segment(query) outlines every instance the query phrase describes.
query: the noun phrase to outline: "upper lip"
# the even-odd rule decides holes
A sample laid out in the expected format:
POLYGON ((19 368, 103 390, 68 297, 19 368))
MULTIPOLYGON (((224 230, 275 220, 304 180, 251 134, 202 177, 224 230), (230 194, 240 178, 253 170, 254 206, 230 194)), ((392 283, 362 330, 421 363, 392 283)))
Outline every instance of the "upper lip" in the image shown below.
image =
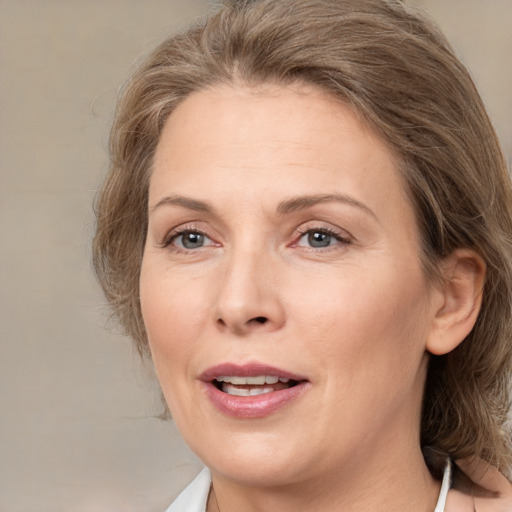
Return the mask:
POLYGON ((277 367, 258 362, 254 362, 252 363, 241 364, 229 363, 222 363, 206 369, 199 377, 200 380, 206 382, 210 382, 221 376, 230 376, 253 377, 264 375, 267 376, 275 376, 280 378, 284 378, 295 381, 304 381, 309 379, 305 377, 277 367))

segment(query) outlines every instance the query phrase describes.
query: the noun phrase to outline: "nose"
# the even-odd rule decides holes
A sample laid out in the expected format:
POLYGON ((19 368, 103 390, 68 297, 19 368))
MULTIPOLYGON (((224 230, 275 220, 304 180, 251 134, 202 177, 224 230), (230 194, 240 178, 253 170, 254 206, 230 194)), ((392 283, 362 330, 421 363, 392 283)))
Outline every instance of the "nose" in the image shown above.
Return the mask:
POLYGON ((267 255, 254 251, 245 251, 232 257, 227 261, 219 279, 219 287, 215 310, 215 321, 218 329, 232 333, 238 336, 245 336, 255 332, 272 332, 282 327, 285 322, 285 310, 281 299, 282 289, 280 289, 277 276, 279 272, 278 265, 267 255))

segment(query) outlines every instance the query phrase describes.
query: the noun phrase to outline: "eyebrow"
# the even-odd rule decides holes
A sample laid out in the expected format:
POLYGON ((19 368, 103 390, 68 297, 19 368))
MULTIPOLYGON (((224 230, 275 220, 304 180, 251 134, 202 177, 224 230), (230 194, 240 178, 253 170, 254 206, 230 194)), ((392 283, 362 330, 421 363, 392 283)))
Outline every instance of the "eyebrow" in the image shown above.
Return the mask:
POLYGON ((170 195, 172 196, 167 196, 158 201, 150 210, 149 213, 152 214, 156 210, 161 207, 165 205, 174 205, 183 207, 192 210, 205 213, 213 213, 213 207, 206 202, 178 195, 170 195))
POLYGON ((319 194, 317 195, 300 196, 280 203, 277 210, 281 214, 286 214, 305 209, 322 203, 335 202, 341 203, 358 208, 376 219, 378 218, 371 209, 363 203, 350 196, 341 194, 319 194))
MULTIPOLYGON (((319 194, 315 195, 300 196, 281 202, 276 209, 279 214, 284 215, 309 208, 318 204, 336 202, 359 208, 363 211, 376 219, 378 218, 371 209, 363 203, 350 196, 339 194, 319 194)), ((179 195, 171 195, 163 198, 156 203, 149 211, 150 214, 159 208, 166 205, 171 205, 180 206, 190 210, 206 213, 214 213, 214 209, 209 203, 202 201, 179 195)))

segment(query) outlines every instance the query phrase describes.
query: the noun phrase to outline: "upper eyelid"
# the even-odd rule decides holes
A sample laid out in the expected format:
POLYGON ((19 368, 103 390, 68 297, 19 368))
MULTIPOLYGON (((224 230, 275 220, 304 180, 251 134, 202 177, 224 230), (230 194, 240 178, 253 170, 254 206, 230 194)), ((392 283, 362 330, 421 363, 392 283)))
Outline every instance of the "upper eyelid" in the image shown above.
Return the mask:
POLYGON ((182 198, 178 195, 175 199, 171 198, 165 198, 155 205, 149 208, 149 224, 153 223, 157 225, 161 225, 165 224, 173 227, 167 231, 171 232, 181 226, 193 225, 198 231, 203 232, 205 225, 212 225, 216 233, 218 230, 225 231, 227 227, 221 217, 215 211, 213 207, 202 202, 187 198, 182 198), (198 206, 195 206, 196 202, 198 206), (195 226, 201 226, 196 228, 195 226))
POLYGON ((309 221, 304 223, 297 227, 294 231, 294 236, 301 236, 311 231, 323 231, 336 236, 342 239, 348 239, 353 240, 354 238, 350 232, 345 229, 335 226, 328 222, 318 221, 309 221))
POLYGON ((180 225, 173 228, 168 231, 166 231, 159 244, 165 247, 169 245, 174 239, 183 234, 189 232, 195 232, 201 234, 210 239, 213 240, 212 235, 208 233, 208 230, 203 229, 199 227, 193 222, 180 225))
POLYGON ((338 229, 325 226, 311 226, 313 227, 302 228, 298 228, 296 231, 298 235, 303 235, 310 232, 319 231, 341 236, 343 236, 343 233, 349 234, 344 230, 340 230, 338 229))
POLYGON ((299 236, 295 238, 290 247, 300 247, 304 249, 318 251, 333 250, 337 247, 351 245, 353 244, 353 240, 349 236, 344 236, 333 231, 325 229, 316 229, 312 228, 314 229, 309 229, 299 236), (300 243, 303 238, 311 232, 322 232, 326 234, 330 237, 335 240, 335 243, 324 247, 312 247, 314 246, 303 245, 300 243))

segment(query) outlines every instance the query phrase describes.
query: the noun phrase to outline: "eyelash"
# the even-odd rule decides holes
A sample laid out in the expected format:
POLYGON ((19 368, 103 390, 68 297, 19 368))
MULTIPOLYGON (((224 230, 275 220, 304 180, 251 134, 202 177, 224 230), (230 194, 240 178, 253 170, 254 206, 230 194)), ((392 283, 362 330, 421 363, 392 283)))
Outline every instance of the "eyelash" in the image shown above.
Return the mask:
MULTIPOLYGON (((343 236, 337 231, 333 229, 324 226, 320 227, 310 226, 302 227, 298 229, 294 237, 295 241, 293 244, 294 246, 298 246, 301 239, 305 236, 311 233, 321 233, 329 236, 333 238, 338 242, 344 245, 348 245, 352 243, 351 237, 347 236, 343 236)), ((330 245, 323 248, 317 248, 309 246, 303 246, 307 249, 316 250, 314 251, 323 250, 328 250, 333 248, 330 245)))
POLYGON ((195 249, 188 249, 176 246, 173 242, 174 242, 181 236, 188 234, 193 234, 200 235, 212 241, 213 241, 212 237, 211 237, 202 230, 190 225, 188 226, 182 226, 177 228, 173 230, 166 236, 161 244, 161 248, 170 248, 172 245, 172 249, 178 252, 186 253, 195 249))
MULTIPOLYGON (((343 236, 336 230, 324 226, 320 227, 316 226, 305 226, 297 229, 293 237, 295 241, 290 245, 293 247, 302 247, 307 250, 320 251, 334 249, 331 244, 325 247, 321 247, 303 246, 299 245, 300 240, 305 236, 312 233, 321 233, 333 238, 342 245, 349 245, 353 241, 347 236, 343 236)), ((202 230, 190 225, 176 228, 168 234, 160 245, 163 248, 172 248, 175 252, 188 253, 195 250, 191 248, 187 249, 173 244, 179 237, 188 234, 194 234, 202 236, 213 242, 205 246, 201 246, 195 249, 202 249, 216 244, 212 238, 202 230)))

